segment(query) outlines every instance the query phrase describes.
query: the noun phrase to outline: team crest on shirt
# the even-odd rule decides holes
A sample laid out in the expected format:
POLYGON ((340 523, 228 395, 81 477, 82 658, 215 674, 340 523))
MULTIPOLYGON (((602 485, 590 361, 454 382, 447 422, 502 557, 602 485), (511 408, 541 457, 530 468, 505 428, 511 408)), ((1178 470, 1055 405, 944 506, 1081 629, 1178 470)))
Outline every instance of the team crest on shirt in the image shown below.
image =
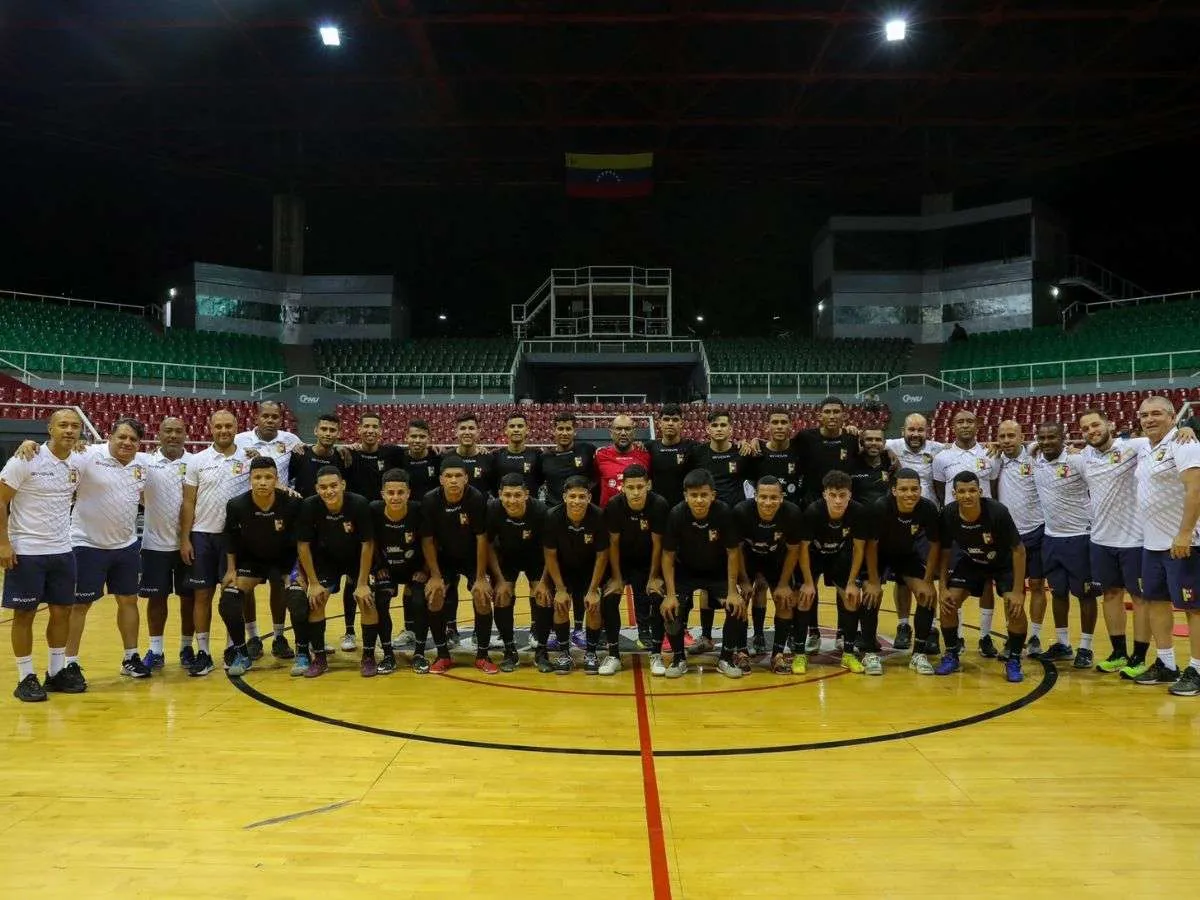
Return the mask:
POLYGON ((646 519, 639 519, 639 531, 649 531, 649 521, 646 519))
POLYGON ((231 465, 231 471, 233 475, 238 476, 242 474, 244 470, 244 465, 242 461, 238 460, 234 460, 231 465))
POLYGON ((840 451, 839 458, 843 461, 847 459, 848 453, 847 449, 843 447, 840 451))
POLYGON ((884 483, 888 482, 889 478, 889 473, 885 470, 881 472, 881 476, 880 480, 884 483))
POLYGON ((686 457, 684 453, 675 453, 677 465, 680 466, 684 465, 686 457))
POLYGON ((1109 462, 1114 465, 1120 464, 1122 461, 1122 455, 1120 450, 1113 450, 1109 456, 1109 462))
POLYGON ((527 460, 523 465, 523 471, 528 474, 531 470, 531 464, 527 460))
POLYGON ((589 544, 593 543, 594 535, 586 533, 583 535, 585 544, 589 544))
POLYGON ((284 524, 283 520, 276 519, 274 522, 275 531, 280 532, 284 530, 284 524))
POLYGON ((715 529, 709 529, 708 533, 709 541, 714 542, 718 541, 719 537, 719 532, 715 529))
POLYGON ((1019 475, 1022 477, 1030 477, 1033 471, 1033 467, 1031 463, 1026 462, 1019 465, 1019 475))
POLYGON ((1069 465, 1063 464, 1056 467, 1056 475, 1060 478, 1067 478, 1072 474, 1069 465))
POLYGON ((473 478, 478 479, 482 477, 482 468, 477 466, 473 468, 473 478))
POLYGON ((465 513, 460 513, 459 515, 460 525, 465 526, 469 524, 469 515, 465 513))
POLYGON ((186 476, 187 467, 187 463, 182 461, 177 464, 178 474, 181 478, 182 477, 186 476))
POLYGON ((919 525, 915 524, 910 524, 910 535, 916 535, 919 531, 919 525))
POLYGON ((576 456, 573 458, 574 468, 583 468, 583 458, 580 456, 576 456))
POLYGON ((922 461, 925 463, 932 463, 933 459, 933 454, 923 452, 921 455, 922 461))
POLYGON ((845 526, 842 530, 842 538, 849 537, 850 533, 850 528, 845 526))
POLYGON ((993 538, 990 532, 981 532, 981 538, 984 544, 989 545, 993 544, 993 538))
POLYGON ((775 531, 773 534, 773 541, 777 542, 783 539, 783 533, 780 531, 775 531))
POLYGON ((343 524, 344 531, 349 534, 352 534, 354 531, 354 526, 353 522, 349 521, 344 521, 343 524))
POLYGON ((287 449, 285 445, 282 441, 276 441, 271 445, 275 451, 280 454, 287 452, 287 449))
POLYGON ((427 476, 431 478, 434 474, 434 467, 431 465, 427 467, 427 476))
POLYGON ((787 465, 787 472, 790 476, 795 474, 795 463, 789 462, 787 465))
POLYGON ((523 540, 527 541, 532 539, 532 530, 528 529, 523 529, 521 533, 523 540))
POLYGON ((730 461, 728 464, 728 470, 730 474, 737 474, 738 463, 735 461, 730 461))
POLYGON ((134 481, 141 481, 145 479, 145 472, 143 467, 139 465, 132 466, 132 473, 134 481))
POLYGON ((78 480, 78 471, 73 468, 69 470, 68 477, 68 481, 72 484, 76 484, 78 480))
POLYGON ((1154 459, 1157 461, 1161 461, 1165 458, 1166 448, 1160 448, 1154 455, 1154 459))
POLYGON ((384 460, 380 459, 376 461, 378 470, 382 472, 384 469, 384 460))
POLYGON ((413 532, 405 532, 404 539, 406 543, 412 543, 414 538, 413 532))
POLYGON ((988 460, 981 458, 977 458, 975 462, 975 467, 977 471, 984 471, 988 466, 988 460))

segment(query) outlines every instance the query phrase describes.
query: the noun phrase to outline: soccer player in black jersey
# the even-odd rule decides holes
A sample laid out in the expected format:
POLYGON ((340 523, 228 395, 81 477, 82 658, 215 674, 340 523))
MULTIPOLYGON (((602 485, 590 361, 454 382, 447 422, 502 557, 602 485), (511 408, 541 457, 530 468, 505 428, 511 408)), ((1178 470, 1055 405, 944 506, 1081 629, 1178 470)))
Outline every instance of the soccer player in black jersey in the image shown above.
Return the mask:
POLYGON ((511 472, 501 477, 498 498, 488 503, 486 527, 490 548, 489 567, 493 581, 495 623, 504 647, 504 655, 499 667, 502 672, 514 672, 519 665, 514 632, 515 583, 521 572, 525 574, 530 586, 531 626, 536 644, 535 661, 540 672, 552 672, 543 641, 548 637, 551 612, 550 582, 545 573, 543 543, 546 509, 543 503, 531 497, 522 474, 511 472), (540 618, 546 618, 543 629, 540 618))
POLYGON ((358 443, 349 449, 350 461, 346 474, 348 490, 373 502, 381 497, 383 472, 401 465, 403 453, 401 446, 382 443, 382 421, 378 413, 364 412, 359 416, 358 443))
MULTIPOLYGON (((342 588, 343 577, 346 581, 344 590, 361 609, 364 643, 361 673, 365 678, 377 674, 374 650, 378 619, 370 584, 374 552, 373 524, 368 501, 359 495, 347 492, 345 481, 340 470, 328 465, 317 472, 316 485, 317 495, 302 501, 297 530, 299 563, 306 583, 307 598, 308 638, 312 648, 312 658, 305 677, 314 678, 324 674, 328 668, 325 646, 325 611, 330 594, 342 588)), ((294 625, 298 611, 293 609, 294 625)))
POLYGON ((852 480, 852 495, 854 500, 864 504, 869 504, 891 494, 891 464, 885 448, 886 443, 883 428, 862 428, 859 435, 860 450, 848 470, 852 480))
POLYGON ((530 494, 536 496, 542 483, 542 472, 541 455, 538 450, 526 447, 528 425, 525 416, 519 412, 514 412, 506 419, 505 434, 508 442, 507 446, 499 448, 493 452, 493 480, 498 494, 500 482, 505 474, 513 473, 521 475, 530 494))
POLYGON ((438 486, 438 479, 440 467, 440 456, 430 446, 430 428, 424 420, 414 419, 408 423, 405 439, 406 443, 402 453, 400 466, 408 472, 411 497, 418 499, 438 486))
MULTIPOLYGON (((392 637, 391 601, 402 588, 406 622, 411 623, 414 633, 413 671, 421 675, 429 671, 429 663, 424 654, 429 627, 424 586, 428 576, 421 547, 421 510, 419 501, 412 499, 408 471, 394 467, 381 475, 381 499, 372 501, 370 505, 375 540, 374 597, 378 620, 378 637, 382 651, 382 658, 377 667, 378 674, 391 674, 396 668, 392 637)), ((364 651, 375 652, 364 644, 364 651)))
MULTIPOLYGON (((851 499, 851 480, 848 474, 836 469, 826 473, 822 480, 822 497, 808 506, 803 515, 803 536, 799 564, 803 582, 798 593, 797 642, 808 612, 817 604, 817 579, 823 575, 825 584, 836 589, 842 667, 861 675, 866 669, 854 652, 854 644, 861 627, 865 646, 873 646, 878 618, 878 597, 871 603, 864 602, 863 592, 857 583, 864 570, 866 541, 869 536, 866 508, 851 499)), ((804 674, 807 664, 805 655, 797 651, 793 671, 804 674)), ((870 674, 882 675, 881 669, 870 674)))
POLYGON ((803 474, 800 460, 791 438, 793 427, 790 414, 786 409, 777 407, 768 411, 767 434, 768 439, 754 459, 753 471, 756 479, 771 475, 780 482, 785 499, 799 506, 802 499, 801 491, 803 474))
POLYGON ((572 668, 568 631, 568 614, 576 602, 582 600, 585 606, 585 672, 589 674, 613 675, 620 671, 619 642, 620 622, 619 595, 601 598, 601 587, 608 562, 609 535, 600 508, 591 502, 591 486, 583 476, 574 476, 566 481, 562 504, 548 511, 543 537, 546 570, 554 586, 554 627, 561 651, 553 664, 555 672, 566 675, 572 668), (608 655, 602 665, 597 658, 602 627, 606 636, 608 655))
POLYGON ((765 653, 765 637, 762 633, 768 590, 772 595, 775 606, 775 631, 771 659, 773 671, 779 674, 791 673, 794 660, 786 657, 786 641, 793 633, 794 595, 792 581, 798 562, 803 530, 801 509, 783 499, 783 485, 774 476, 766 475, 757 480, 755 498, 742 501, 734 508, 737 530, 742 542, 740 588, 743 595, 751 599, 753 620, 756 630, 754 648, 756 654, 765 653))
POLYGON ((594 457, 595 449, 592 445, 577 442, 575 437, 576 431, 576 418, 571 412, 561 411, 554 416, 553 431, 555 446, 542 452, 542 473, 544 478, 546 503, 551 506, 561 503, 565 480, 574 475, 580 475, 595 483, 594 457))
POLYGON ((244 611, 259 584, 292 577, 296 564, 296 526, 301 501, 289 492, 278 488, 277 465, 269 456, 258 456, 250 462, 250 491, 228 501, 226 507, 225 532, 227 543, 227 567, 222 582, 219 612, 226 625, 231 644, 225 651, 225 667, 232 676, 243 675, 252 665, 252 656, 247 649, 244 611))
POLYGON ((682 436, 682 411, 678 404, 670 403, 663 406, 658 418, 658 438, 645 444, 650 457, 650 473, 654 491, 665 499, 671 508, 683 501, 683 481, 686 475, 696 467, 691 461, 691 453, 697 445, 696 441, 682 436))
POLYGON ((1024 606, 1025 549, 1009 510, 998 501, 982 497, 978 476, 969 470, 954 475, 952 482, 954 500, 943 509, 941 532, 943 546, 955 552, 942 554, 941 575, 945 591, 940 612, 946 651, 935 671, 939 675, 948 675, 960 670, 957 635, 959 609, 968 596, 980 596, 986 583, 994 583, 996 592, 1004 596, 1008 621, 1008 640, 1005 664, 1007 680, 1015 683, 1023 680, 1020 660, 1026 637, 1027 623, 1024 606))
POLYGON ((448 648, 448 618, 457 611, 460 577, 468 577, 473 602, 476 657, 475 667, 486 674, 496 674, 499 670, 487 655, 492 629, 492 590, 487 578, 489 551, 486 530, 486 497, 480 490, 468 484, 467 467, 459 457, 450 454, 441 460, 440 485, 422 499, 422 549, 430 575, 426 590, 437 657, 429 670, 437 675, 446 671, 453 665, 448 648))
POLYGON ((737 577, 740 570, 739 539, 732 509, 717 499, 712 474, 706 470, 697 468, 684 479, 685 501, 671 509, 664 532, 662 562, 666 596, 662 606, 662 613, 673 657, 663 674, 669 678, 680 678, 688 671, 683 638, 695 591, 704 591, 710 606, 723 605, 726 609, 718 671, 730 678, 742 678, 747 633, 745 601, 737 590, 737 577))
POLYGON ((875 501, 869 506, 870 538, 866 546, 869 593, 881 592, 882 582, 895 581, 897 593, 903 585, 917 601, 916 622, 916 639, 909 665, 910 669, 922 675, 935 674, 928 656, 936 644, 930 641, 937 601, 937 592, 933 582, 937 575, 941 548, 941 513, 934 502, 924 497, 919 472, 903 467, 895 475, 890 494, 875 501))
MULTIPOLYGON (((476 488, 486 496, 494 493, 496 480, 494 471, 495 461, 493 454, 478 445, 479 435, 478 419, 474 413, 462 413, 456 419, 456 430, 457 446, 454 453, 464 468, 469 485, 476 488)), ((450 617, 448 609, 447 625, 454 625, 454 619, 450 617)), ((457 640, 456 628, 451 634, 451 640, 457 640)))
POLYGON ((670 507, 665 499, 651 491, 651 483, 646 468, 636 464, 625 469, 621 492, 604 507, 604 519, 610 535, 609 551, 610 579, 605 589, 605 596, 623 594, 625 585, 629 585, 633 596, 639 648, 650 648, 652 669, 665 668, 661 657, 664 632, 660 608, 663 597, 663 584, 661 576, 661 541, 670 507))
POLYGON ((334 466, 345 479, 348 470, 349 450, 344 455, 339 451, 340 421, 336 415, 329 413, 320 414, 314 430, 315 442, 310 446, 300 444, 293 450, 289 468, 295 489, 304 498, 315 496, 317 473, 326 466, 334 466))

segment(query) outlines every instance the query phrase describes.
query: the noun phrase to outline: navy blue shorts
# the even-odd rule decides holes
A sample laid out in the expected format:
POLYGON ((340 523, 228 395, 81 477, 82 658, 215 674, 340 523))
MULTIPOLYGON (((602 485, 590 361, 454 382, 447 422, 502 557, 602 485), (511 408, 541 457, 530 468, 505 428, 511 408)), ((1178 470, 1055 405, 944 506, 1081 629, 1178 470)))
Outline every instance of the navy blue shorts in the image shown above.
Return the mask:
POLYGON ((290 574, 295 568, 297 560, 293 557, 277 560, 262 560, 240 554, 236 559, 237 566, 236 573, 238 577, 256 579, 263 581, 280 580, 287 580, 290 574))
POLYGON ((994 582, 996 594, 1006 594, 1014 589, 1014 571, 1010 568, 997 570, 984 568, 977 565, 964 555, 959 557, 948 574, 947 587, 953 589, 964 589, 969 596, 981 597, 988 582, 994 582))
POLYGON ((1185 559, 1172 559, 1169 551, 1144 550, 1141 567, 1141 596, 1148 600, 1163 601, 1170 599, 1177 610, 1200 611, 1200 547, 1193 547, 1191 555, 1185 559))
POLYGON ((1094 543, 1089 544, 1091 576, 1101 590, 1122 588, 1140 597, 1139 588, 1143 549, 1138 547, 1121 548, 1104 546, 1094 543))
POLYGON ((217 534, 193 531, 190 538, 194 557, 188 584, 193 589, 211 589, 219 585, 227 569, 227 542, 224 534, 217 534))
POLYGON ((128 547, 114 550, 85 547, 75 547, 73 551, 76 562, 75 598, 77 603, 92 603, 104 595, 106 586, 108 592, 114 595, 135 596, 138 591, 140 575, 140 541, 136 541, 128 547))
POLYGON ((1026 579, 1044 579, 1044 569, 1042 553, 1044 537, 1044 524, 1020 536, 1021 543, 1026 548, 1026 579))
POLYGON ((142 549, 141 554, 141 576, 138 594, 143 597, 153 599, 164 599, 173 593, 184 598, 192 598, 192 589, 189 582, 190 574, 190 567, 183 563, 179 551, 161 551, 142 549))
POLYGON ((75 604, 76 561, 73 553, 37 555, 16 555, 16 566, 5 573, 2 608, 33 612, 42 601, 50 605, 71 605, 75 604))
POLYGON ((1090 539, 1086 534, 1063 537, 1045 535, 1042 544, 1042 560, 1045 578, 1053 596, 1064 596, 1069 593, 1077 598, 1094 597, 1096 593, 1090 570, 1090 539))

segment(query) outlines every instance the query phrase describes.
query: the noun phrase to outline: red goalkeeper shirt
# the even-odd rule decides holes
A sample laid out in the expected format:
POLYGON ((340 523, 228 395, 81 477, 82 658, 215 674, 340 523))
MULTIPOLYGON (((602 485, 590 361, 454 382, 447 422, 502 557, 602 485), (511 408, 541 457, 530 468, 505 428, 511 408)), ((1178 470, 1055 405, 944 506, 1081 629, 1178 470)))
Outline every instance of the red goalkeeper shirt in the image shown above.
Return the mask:
POLYGON ((647 450, 631 448, 626 452, 621 452, 615 445, 611 444, 595 450, 594 463, 600 487, 600 503, 602 507, 622 490, 624 471, 630 466, 637 464, 649 470, 650 456, 647 450))

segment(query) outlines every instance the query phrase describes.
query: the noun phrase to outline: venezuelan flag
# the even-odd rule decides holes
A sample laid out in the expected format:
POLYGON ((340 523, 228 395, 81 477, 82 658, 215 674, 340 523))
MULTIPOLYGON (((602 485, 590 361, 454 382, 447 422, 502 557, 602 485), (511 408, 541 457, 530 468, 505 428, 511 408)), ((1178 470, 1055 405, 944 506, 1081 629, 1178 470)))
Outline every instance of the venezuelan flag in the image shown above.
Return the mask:
POLYGON ((653 191, 653 152, 624 154, 593 154, 569 153, 565 155, 566 169, 566 189, 568 196, 576 197, 613 199, 646 196, 653 191))

